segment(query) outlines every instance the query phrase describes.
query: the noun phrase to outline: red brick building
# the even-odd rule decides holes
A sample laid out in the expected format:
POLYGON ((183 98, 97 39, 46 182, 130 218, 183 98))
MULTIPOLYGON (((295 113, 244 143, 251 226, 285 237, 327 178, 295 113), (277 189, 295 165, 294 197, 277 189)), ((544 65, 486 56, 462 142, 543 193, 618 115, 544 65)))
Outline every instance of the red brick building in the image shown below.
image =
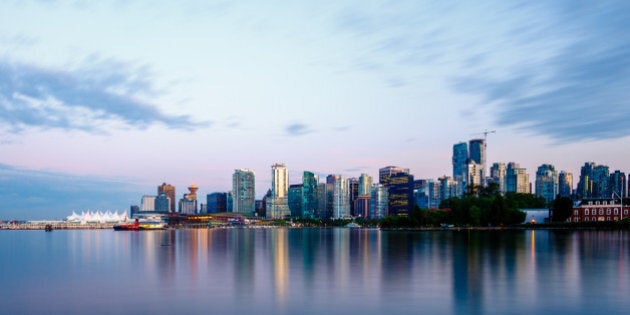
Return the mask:
POLYGON ((620 200, 608 199, 590 199, 586 200, 582 200, 578 205, 574 206, 572 216, 566 221, 573 222, 582 222, 605 221, 616 221, 630 217, 630 206, 626 205, 620 208, 620 200))

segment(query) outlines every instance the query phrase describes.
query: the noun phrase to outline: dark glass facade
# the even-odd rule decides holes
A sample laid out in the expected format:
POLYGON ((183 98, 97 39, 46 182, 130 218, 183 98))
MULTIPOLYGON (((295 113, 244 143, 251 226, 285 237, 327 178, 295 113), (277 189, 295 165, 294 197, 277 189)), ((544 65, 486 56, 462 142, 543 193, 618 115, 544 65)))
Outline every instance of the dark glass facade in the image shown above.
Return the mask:
POLYGON ((206 205, 208 213, 219 213, 228 212, 228 198, 227 193, 221 192, 216 192, 207 195, 207 205, 206 205))
POLYGON ((155 211, 160 212, 169 212, 170 208, 170 201, 168 196, 164 193, 161 193, 156 197, 155 202, 155 211))
POLYGON ((303 184, 297 184, 295 185, 290 185, 288 191, 288 204, 292 217, 303 217, 303 184))
POLYGON ((303 194, 302 217, 309 218, 314 218, 318 212, 318 184, 317 179, 313 172, 304 171, 303 176, 303 194))

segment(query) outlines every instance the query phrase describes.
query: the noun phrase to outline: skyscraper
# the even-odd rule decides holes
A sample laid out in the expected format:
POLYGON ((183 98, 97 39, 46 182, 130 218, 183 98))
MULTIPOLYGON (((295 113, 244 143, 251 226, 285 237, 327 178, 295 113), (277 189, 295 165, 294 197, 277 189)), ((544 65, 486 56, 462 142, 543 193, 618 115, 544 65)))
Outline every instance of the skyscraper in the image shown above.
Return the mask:
POLYGON ((443 176, 439 178, 438 177, 439 184, 440 182, 439 189, 439 197, 440 201, 448 199, 452 197, 457 197, 457 184, 455 180, 448 176, 443 176))
POLYGON ((170 199, 170 203, 169 206, 170 212, 174 212, 176 211, 175 206, 175 200, 176 195, 175 188, 174 186, 166 183, 162 183, 164 184, 158 186, 157 189, 158 194, 163 193, 170 199))
POLYGON ((170 198, 164 193, 159 193, 159 194, 155 199, 155 211, 160 212, 169 212, 170 202, 170 198))
POLYGON ((469 160, 474 162, 479 165, 480 171, 481 182, 481 186, 485 186, 486 176, 486 154, 485 139, 474 139, 469 141, 469 160))
POLYGON ((358 182, 358 195, 361 196, 368 196, 370 195, 373 181, 372 177, 367 174, 364 173, 360 175, 358 182))
POLYGON ((394 166, 389 166, 379 169, 379 182, 388 189, 388 215, 408 214, 411 210, 414 203, 413 188, 414 184, 413 175, 409 175, 409 168, 402 168, 394 166))
POLYGON ((490 181, 497 184, 499 188, 499 191, 503 194, 507 191, 507 187, 506 180, 507 171, 505 163, 493 163, 493 164, 490 170, 490 181))
POLYGON ((572 197, 573 193, 573 180, 572 173, 563 171, 561 171, 558 176, 558 192, 561 197, 572 197))
POLYGON ((466 184, 465 189, 466 193, 474 193, 478 192, 478 189, 483 186, 483 172, 482 165, 473 160, 469 160, 467 164, 467 169, 465 182, 466 184))
POLYGON ((387 188, 382 185, 378 184, 373 184, 371 191, 371 195, 369 209, 369 218, 374 219, 378 219, 382 218, 387 215, 388 199, 388 192, 387 188))
POLYGON ((316 217, 318 204, 318 180, 314 173, 307 171, 303 171, 303 195, 302 216, 306 218, 312 218, 316 217))
POLYGON ((219 192, 215 192, 207 195, 207 213, 219 213, 228 212, 227 207, 227 193, 219 192))
POLYGON ((346 218, 350 217, 350 201, 349 182, 343 175, 329 175, 326 182, 327 196, 328 201, 327 204, 330 210, 328 212, 332 214, 332 218, 338 219, 341 218, 346 218))
POLYGON ((547 204, 549 204, 555 199, 559 192, 558 175, 556 170, 554 166, 549 164, 544 164, 539 166, 536 173, 536 181, 535 185, 536 189, 536 195, 544 198, 547 204))
POLYGON ((578 183, 577 196, 578 199, 589 198, 609 198, 612 194, 610 183, 610 174, 608 166, 602 165, 598 165, 593 162, 587 162, 582 166, 580 174, 580 179, 578 183))
POLYGON ((236 169, 233 175, 232 206, 234 212, 243 213, 249 215, 253 215, 255 208, 255 175, 253 171, 248 169, 236 169))
POLYGON ((290 211, 292 217, 303 217, 303 184, 295 184, 289 186, 288 193, 288 204, 290 211))
POLYGON ((460 183, 464 183, 466 176, 467 172, 468 152, 468 144, 465 142, 454 144, 453 149, 452 161, 453 171, 453 178, 460 183))
POLYGON ((180 213, 187 214, 197 214, 197 197, 196 193, 199 188, 193 183, 188 187, 189 191, 188 193, 184 194, 183 198, 179 202, 180 213))
POLYGON ((510 162, 507 166, 506 182, 507 188, 507 192, 526 193, 530 193, 529 175, 527 173, 525 168, 521 168, 518 163, 510 162))
POLYGON ((271 166, 271 181, 272 179, 271 198, 267 202, 267 218, 283 218, 291 215, 288 203, 288 172, 286 167, 284 164, 276 163, 271 166))
POLYGON ((627 197, 627 185, 625 173, 618 170, 616 170, 616 171, 610 174, 610 178, 609 183, 610 186, 609 190, 614 193, 616 197, 614 198, 619 198, 619 196, 626 197, 627 197))
POLYGON ((355 210, 354 208, 355 204, 355 200, 359 197, 358 190, 359 183, 357 178, 350 178, 346 181, 348 181, 349 191, 350 214, 350 215, 355 216, 355 210))
POLYGON ((144 195, 141 200, 141 206, 140 210, 143 211, 155 211, 155 202, 156 196, 144 195))

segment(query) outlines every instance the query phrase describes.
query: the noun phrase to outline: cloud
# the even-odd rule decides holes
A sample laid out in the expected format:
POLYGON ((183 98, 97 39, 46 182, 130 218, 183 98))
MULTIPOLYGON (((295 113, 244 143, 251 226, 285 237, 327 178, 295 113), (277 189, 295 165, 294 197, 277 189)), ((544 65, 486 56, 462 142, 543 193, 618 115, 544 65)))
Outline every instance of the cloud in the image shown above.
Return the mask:
MULTIPOLYGON (((546 56, 539 55, 525 63, 511 66, 502 77, 479 72, 455 78, 453 85, 457 91, 481 95, 486 103, 497 107, 496 120, 501 125, 515 126, 532 133, 546 135, 558 142, 576 142, 592 139, 606 139, 623 137, 630 134, 630 35, 625 31, 630 25, 630 4, 622 1, 615 3, 574 6, 562 3, 550 8, 555 15, 551 21, 537 21, 546 26, 540 29, 540 43, 553 43, 561 40, 569 42, 546 56)), ((512 32, 513 40, 519 40, 520 33, 512 32)), ((531 34, 524 34, 520 40, 531 39, 531 34)))
POLYGON ((127 211, 130 204, 137 204, 141 197, 143 189, 127 183, 102 178, 74 175, 62 173, 41 171, 18 168, 10 165, 0 164, 0 220, 13 219, 61 219, 71 214, 71 211, 98 210, 127 211))
POLYGON ((27 128, 78 130, 94 133, 104 132, 113 125, 123 125, 134 128, 144 128, 156 124, 161 124, 174 129, 194 129, 202 125, 193 121, 189 116, 165 114, 147 100, 159 94, 148 79, 148 69, 110 60, 95 62, 92 66, 68 71, 18 63, 0 62, 0 121, 9 126, 10 131, 17 132, 27 128))
POLYGON ((285 129, 286 134, 290 136, 302 136, 313 132, 314 131, 308 127, 310 126, 300 123, 293 123, 288 125, 285 129))

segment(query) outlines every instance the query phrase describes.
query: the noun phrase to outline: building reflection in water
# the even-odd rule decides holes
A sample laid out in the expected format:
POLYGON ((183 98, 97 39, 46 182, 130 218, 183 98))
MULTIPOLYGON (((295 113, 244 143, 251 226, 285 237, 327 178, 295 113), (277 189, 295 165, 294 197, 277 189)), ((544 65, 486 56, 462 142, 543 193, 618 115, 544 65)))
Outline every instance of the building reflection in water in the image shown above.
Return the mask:
POLYGON ((235 264, 234 270, 235 284, 235 293, 241 298, 250 300, 254 298, 254 288, 256 260, 255 257, 255 250, 256 246, 255 231, 250 229, 231 229, 228 237, 230 244, 230 250, 233 256, 232 263, 235 264))
POLYGON ((275 229, 272 233, 272 240, 273 260, 274 290, 277 304, 279 308, 283 309, 287 302, 287 297, 289 282, 289 261, 288 259, 289 255, 288 250, 287 229, 275 229))

